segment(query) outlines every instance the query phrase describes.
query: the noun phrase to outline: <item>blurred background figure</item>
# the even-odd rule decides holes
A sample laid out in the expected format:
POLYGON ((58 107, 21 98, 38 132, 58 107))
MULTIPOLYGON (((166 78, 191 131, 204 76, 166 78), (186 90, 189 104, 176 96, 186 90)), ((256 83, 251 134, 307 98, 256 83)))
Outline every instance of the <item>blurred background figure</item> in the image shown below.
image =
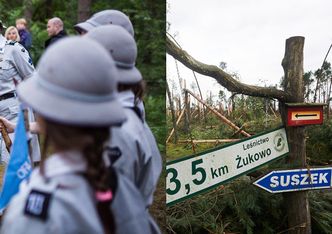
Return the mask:
MULTIPOLYGON (((31 69, 30 67, 31 59, 30 55, 27 50, 21 47, 23 46, 20 42, 20 45, 16 45, 10 42, 7 42, 8 45, 16 47, 22 51, 19 53, 24 53, 22 54, 28 53, 28 55, 27 60, 23 61, 15 56, 13 58, 18 65, 17 66, 19 70, 21 68, 19 67, 24 67, 28 66, 30 70, 31 69)), ((37 135, 32 135, 31 140, 30 138, 32 149, 32 157, 34 162, 37 163, 40 161, 40 150, 39 141, 37 135)), ((6 29, 5 36, 5 38, 10 41, 19 42, 22 40, 16 27, 12 26, 11 26, 6 29)), ((31 109, 28 112, 28 117, 30 121, 35 121, 35 118, 33 113, 31 109)), ((14 81, 15 86, 22 80, 16 79, 12 80, 14 81)), ((10 74, 12 74, 10 72, 6 71, 4 71, 3 75, 10 74)))
POLYGON ((18 31, 17 28, 13 27, 15 26, 11 26, 7 28, 5 32, 5 38, 8 40, 15 41, 19 42, 20 40, 20 36, 18 31))
POLYGON ((65 30, 64 31, 64 26, 63 22, 60 18, 56 17, 53 17, 55 18, 50 19, 47 24, 47 31, 49 38, 45 43, 45 49, 52 44, 61 39, 67 36, 67 34, 65 30))
MULTIPOLYGON (((4 26, 0 20, 0 75, 0 115, 5 118, 16 123, 18 116, 20 102, 19 101, 16 94, 16 85, 22 81, 29 78, 34 71, 34 67, 31 59, 26 49, 24 49, 22 45, 15 41, 5 40, 7 39, 1 35, 4 30, 4 26)), ((0 147, 1 151, 1 161, 7 165, 9 160, 9 154, 7 150, 2 143, 0 147)), ((37 150, 39 156, 39 144, 37 150)), ((13 138, 13 134, 8 135, 13 138)))
POLYGON ((32 37, 30 33, 27 29, 27 23, 26 19, 22 18, 16 20, 16 27, 18 31, 20 38, 19 43, 24 46, 27 50, 31 50, 30 49, 32 45, 32 37))

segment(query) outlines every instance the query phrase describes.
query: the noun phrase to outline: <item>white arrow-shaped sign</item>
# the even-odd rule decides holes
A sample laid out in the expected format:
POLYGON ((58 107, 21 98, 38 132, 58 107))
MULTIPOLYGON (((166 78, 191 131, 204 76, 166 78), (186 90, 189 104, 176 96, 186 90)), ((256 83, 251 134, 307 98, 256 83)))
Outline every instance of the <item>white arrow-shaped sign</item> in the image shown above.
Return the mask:
POLYGON ((277 193, 304 190, 331 188, 332 186, 332 168, 315 168, 313 169, 299 169, 291 170, 273 171, 259 179, 254 182, 254 186, 255 185, 271 193, 277 193))

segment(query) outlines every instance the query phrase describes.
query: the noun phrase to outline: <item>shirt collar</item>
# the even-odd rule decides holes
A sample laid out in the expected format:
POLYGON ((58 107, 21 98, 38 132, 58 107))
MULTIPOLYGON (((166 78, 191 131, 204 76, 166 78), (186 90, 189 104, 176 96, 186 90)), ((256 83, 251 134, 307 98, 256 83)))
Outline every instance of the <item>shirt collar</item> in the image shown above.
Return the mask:
POLYGON ((0 33, 0 47, 1 49, 4 48, 7 40, 6 41, 5 37, 3 37, 0 33))
POLYGON ((81 153, 77 151, 65 151, 67 152, 62 152, 51 155, 45 162, 44 169, 45 167, 45 176, 48 177, 53 177, 58 175, 69 174, 86 171, 87 165, 87 164, 83 157, 81 153))
POLYGON ((132 91, 128 90, 124 91, 122 91, 118 93, 118 99, 123 107, 134 107, 135 99, 134 93, 132 91))
MULTIPOLYGON (((128 108, 128 107, 131 108, 135 106, 135 96, 133 92, 129 90, 127 90, 118 93, 118 99, 123 107, 128 108)), ((143 102, 139 100, 136 106, 140 111, 144 122, 145 120, 145 111, 143 102)))

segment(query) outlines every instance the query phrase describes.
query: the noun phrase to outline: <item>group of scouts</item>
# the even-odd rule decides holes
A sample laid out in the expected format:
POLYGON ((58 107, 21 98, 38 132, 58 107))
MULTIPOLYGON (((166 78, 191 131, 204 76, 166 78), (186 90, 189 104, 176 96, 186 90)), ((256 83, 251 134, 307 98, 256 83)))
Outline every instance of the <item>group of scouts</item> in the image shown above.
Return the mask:
MULTIPOLYGON (((32 112, 36 114, 36 123, 29 124, 33 131, 43 135, 43 150, 39 167, 35 167, 28 181, 21 182, 19 193, 14 196, 4 214, 0 232, 8 234, 31 233, 94 233, 98 234, 107 233, 139 234, 160 233, 159 227, 153 219, 148 210, 153 201, 153 196, 162 168, 162 160, 154 137, 146 122, 144 107, 142 99, 145 86, 140 72, 135 65, 137 51, 133 25, 125 14, 116 10, 105 10, 94 14, 90 19, 73 26, 81 36, 69 36, 60 40, 48 47, 40 59, 35 70, 28 52, 20 44, 6 40, 0 35, 0 115, 8 131, 16 124, 20 103, 29 106, 31 115, 30 121, 34 121, 32 112)), ((31 146, 37 152, 36 144, 31 146)), ((4 26, 0 21, 0 29, 4 26)))

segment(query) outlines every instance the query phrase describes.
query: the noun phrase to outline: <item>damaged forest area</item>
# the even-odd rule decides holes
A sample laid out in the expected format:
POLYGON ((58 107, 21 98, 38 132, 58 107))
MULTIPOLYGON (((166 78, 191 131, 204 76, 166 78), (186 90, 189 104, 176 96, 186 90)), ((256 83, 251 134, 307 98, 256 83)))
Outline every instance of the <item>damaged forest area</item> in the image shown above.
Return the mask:
POLYGON ((286 40, 284 57, 279 59, 285 72, 279 85, 269 87, 244 84, 233 74, 227 72, 225 67, 206 64, 196 59, 183 49, 172 35, 166 34, 166 48, 169 60, 176 64, 176 76, 168 77, 167 94, 167 146, 166 182, 167 224, 169 233, 330 233, 332 229, 332 199, 331 184, 332 146, 331 142, 332 132, 331 106, 330 108, 332 77, 331 65, 325 58, 322 66, 315 71, 304 71, 303 64, 305 38, 300 36, 291 37, 286 40), (204 79, 213 79, 221 86, 217 98, 213 98, 211 93, 203 96, 198 81, 190 86, 186 84, 187 77, 183 77, 178 67, 180 63, 190 69, 193 73, 205 75, 204 79))

